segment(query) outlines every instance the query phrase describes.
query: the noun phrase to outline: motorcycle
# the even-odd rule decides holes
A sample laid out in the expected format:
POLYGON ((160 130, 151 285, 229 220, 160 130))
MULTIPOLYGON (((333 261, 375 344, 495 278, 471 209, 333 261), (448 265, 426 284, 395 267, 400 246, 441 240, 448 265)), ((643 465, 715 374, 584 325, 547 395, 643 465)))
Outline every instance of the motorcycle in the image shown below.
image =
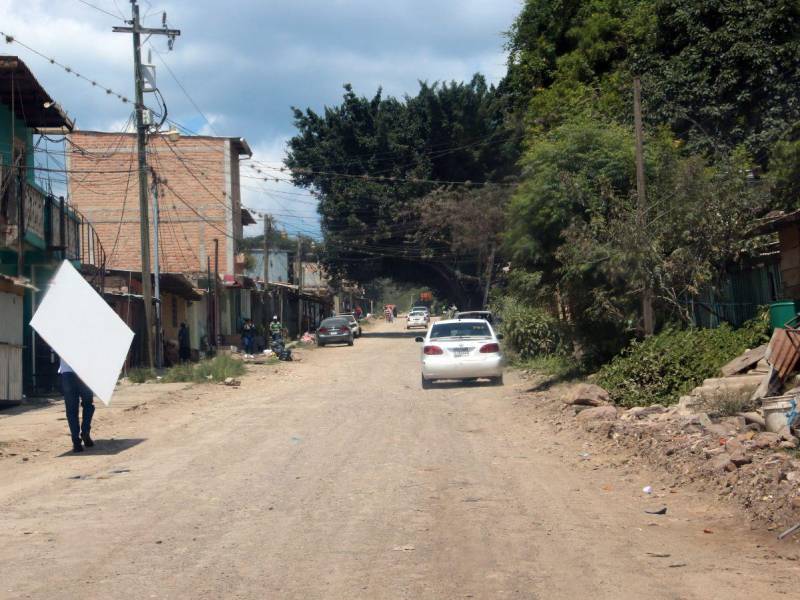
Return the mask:
POLYGON ((282 361, 292 361, 291 349, 286 348, 284 340, 282 336, 275 336, 270 343, 270 348, 277 358, 282 361))

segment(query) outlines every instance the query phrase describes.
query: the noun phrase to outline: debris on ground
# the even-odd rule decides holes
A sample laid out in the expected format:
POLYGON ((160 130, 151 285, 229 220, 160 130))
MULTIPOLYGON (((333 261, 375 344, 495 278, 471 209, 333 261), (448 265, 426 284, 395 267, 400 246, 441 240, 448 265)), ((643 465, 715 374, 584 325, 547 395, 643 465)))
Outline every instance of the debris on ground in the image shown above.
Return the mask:
MULTIPOLYGON (((554 424, 559 431, 576 423, 581 430, 601 441, 601 447, 593 446, 593 454, 615 454, 615 447, 626 447, 655 466, 662 468, 675 485, 691 484, 704 489, 715 488, 719 495, 735 501, 751 517, 775 529, 797 522, 800 516, 800 440, 789 419, 800 407, 800 388, 788 390, 783 396, 763 397, 759 403, 749 401, 763 382, 787 381, 787 387, 796 385, 786 367, 796 368, 797 358, 783 343, 785 335, 777 334, 768 346, 749 350, 721 368, 724 377, 708 379, 700 386, 671 406, 655 405, 621 409, 609 403, 606 391, 593 384, 558 385, 532 393, 548 400, 554 424), (742 407, 738 403, 720 404, 719 393, 734 393, 746 400, 742 407), (769 360, 779 361, 778 369, 769 360)), ((649 496, 654 491, 650 485, 641 490, 649 496)), ((666 508, 656 512, 644 511, 649 514, 665 514, 666 508)))
POLYGON ((241 385, 241 381, 232 377, 227 377, 224 381, 224 385, 229 386, 235 387, 239 387, 241 385))

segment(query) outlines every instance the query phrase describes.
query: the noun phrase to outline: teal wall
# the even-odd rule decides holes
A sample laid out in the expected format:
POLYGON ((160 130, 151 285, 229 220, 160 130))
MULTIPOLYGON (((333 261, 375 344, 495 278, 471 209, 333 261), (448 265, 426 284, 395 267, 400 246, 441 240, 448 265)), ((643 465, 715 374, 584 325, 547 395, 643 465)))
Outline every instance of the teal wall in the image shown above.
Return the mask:
MULTIPOLYGON (((4 165, 10 164, 12 121, 11 117, 12 115, 10 107, 4 104, 0 103, 0 156, 4 165)), ((27 172, 27 178, 30 183, 34 183, 35 177, 34 165, 33 136, 32 132, 20 118, 14 118, 14 134, 17 139, 25 141, 27 152, 27 166, 31 168, 27 172)))

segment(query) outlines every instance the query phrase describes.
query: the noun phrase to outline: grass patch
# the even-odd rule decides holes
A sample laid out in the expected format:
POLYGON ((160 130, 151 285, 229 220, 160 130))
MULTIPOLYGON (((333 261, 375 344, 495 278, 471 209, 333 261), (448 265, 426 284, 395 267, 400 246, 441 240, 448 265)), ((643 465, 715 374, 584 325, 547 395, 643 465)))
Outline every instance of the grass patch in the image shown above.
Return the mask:
MULTIPOLYGON (((226 354, 222 354, 211 359, 203 360, 198 363, 185 363, 173 366, 165 370, 163 375, 158 379, 158 383, 193 382, 197 383, 210 382, 224 382, 227 377, 239 377, 247 371, 243 362, 226 354)), ((135 368, 128 371, 128 378, 131 383, 143 383, 157 379, 156 372, 146 368, 135 368)), ((275 356, 268 360, 266 364, 274 364, 279 362, 275 356)))
POLYGON ((585 373, 579 361, 571 357, 558 354, 548 354, 530 357, 525 359, 518 357, 512 359, 510 364, 514 367, 523 370, 533 371, 553 378, 559 380, 564 380, 582 377, 585 373))
POLYGON ((128 378, 130 382, 135 383, 144 383, 149 380, 153 380, 157 378, 155 372, 148 368, 133 368, 128 371, 128 378))

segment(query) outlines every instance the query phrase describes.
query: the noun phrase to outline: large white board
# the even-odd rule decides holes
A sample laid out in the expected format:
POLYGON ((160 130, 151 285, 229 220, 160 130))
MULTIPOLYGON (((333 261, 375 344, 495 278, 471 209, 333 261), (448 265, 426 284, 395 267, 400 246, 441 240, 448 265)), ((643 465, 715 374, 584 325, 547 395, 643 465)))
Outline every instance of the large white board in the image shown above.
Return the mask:
POLYGON ((130 329, 72 265, 69 261, 65 260, 54 276, 44 297, 30 323, 36 331, 107 406, 110 402, 120 372, 134 335, 130 329))

